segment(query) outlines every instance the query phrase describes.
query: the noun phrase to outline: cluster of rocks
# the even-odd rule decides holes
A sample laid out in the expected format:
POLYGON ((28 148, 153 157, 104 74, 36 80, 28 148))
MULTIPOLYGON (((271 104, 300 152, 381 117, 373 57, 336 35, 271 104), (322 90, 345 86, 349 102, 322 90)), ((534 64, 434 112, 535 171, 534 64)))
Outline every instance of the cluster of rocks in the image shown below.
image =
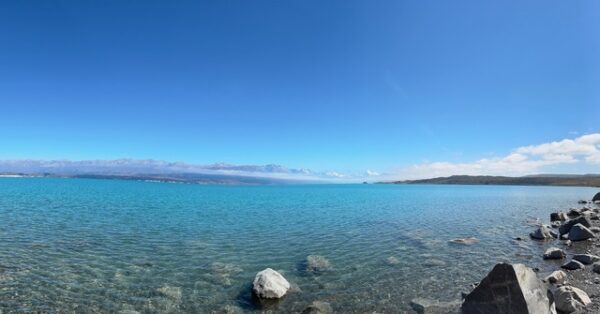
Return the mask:
POLYGON ((567 275, 562 271, 555 271, 543 280, 540 280, 532 269, 522 264, 508 264, 502 263, 496 265, 492 270, 475 288, 472 292, 466 295, 461 307, 461 312, 465 314, 492 313, 558 313, 572 313, 582 310, 592 302, 588 295, 581 289, 566 284, 567 275))
MULTIPOLYGON (((576 313, 585 312, 592 302, 587 293, 581 289, 570 285, 566 271, 585 269, 587 265, 592 265, 592 272, 600 274, 600 257, 588 252, 584 254, 569 254, 565 249, 557 247, 549 247, 542 256, 547 260, 567 260, 561 265, 562 270, 556 270, 542 279, 538 278, 534 270, 521 264, 497 264, 493 269, 470 293, 465 295, 461 308, 462 314, 481 313, 576 313)), ((532 239, 542 241, 561 241, 567 249, 574 242, 591 241, 597 238, 600 228, 592 225, 594 220, 600 220, 600 208, 594 205, 600 203, 600 192, 594 196, 592 202, 581 201, 577 203, 586 205, 579 209, 571 209, 567 212, 557 212, 550 215, 551 225, 541 225, 529 235, 532 239)))

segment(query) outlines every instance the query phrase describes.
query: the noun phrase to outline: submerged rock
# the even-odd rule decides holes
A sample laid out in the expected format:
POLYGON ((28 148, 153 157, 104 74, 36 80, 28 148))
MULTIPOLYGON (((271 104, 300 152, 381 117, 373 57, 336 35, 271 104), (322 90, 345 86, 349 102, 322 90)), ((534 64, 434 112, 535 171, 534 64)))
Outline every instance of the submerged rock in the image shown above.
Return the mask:
POLYGON ((591 224, 590 220, 586 217, 584 216, 580 216, 582 217, 575 218, 567 221, 560 226, 559 231, 561 235, 569 233, 569 232, 573 226, 577 224, 581 224, 584 226, 590 228, 591 224))
POLYGON ((581 241, 596 237, 595 236, 595 234, 585 226, 581 224, 578 223, 573 226, 572 227, 569 232, 569 240, 574 241, 581 241))
POLYGON ((448 242, 455 244, 467 245, 471 245, 476 243, 480 241, 477 238, 473 237, 469 237, 467 238, 463 238, 453 239, 448 242))
POLYGON ((546 251, 543 256, 544 259, 561 259, 565 257, 566 257, 566 253, 561 249, 553 247, 546 250, 546 251))
POLYGON ((572 260, 566 263, 561 266, 563 269, 572 270, 582 269, 585 268, 584 264, 581 263, 581 262, 574 260, 572 260))
POLYGON ((431 267, 435 267, 446 266, 447 264, 443 260, 435 259, 427 259, 421 264, 424 266, 431 267))
POLYGON ((320 301, 314 301, 301 313, 304 314, 326 314, 333 313, 332 307, 329 303, 320 301))
POLYGON ((309 255, 306 259, 306 271, 311 272, 321 272, 326 271, 331 269, 331 263, 325 257, 318 255, 309 255))
POLYGON ((555 237, 552 231, 549 227, 545 225, 541 225, 534 232, 530 233, 530 237, 537 240, 543 240, 553 238, 555 237))
POLYGON ((213 311, 213 314, 241 314, 245 312, 239 307, 232 305, 226 305, 222 307, 217 311, 213 311))
POLYGON ((218 284, 225 286, 232 286, 232 277, 243 271, 241 268, 233 264, 217 262, 213 262, 210 267, 210 274, 207 274, 207 278, 212 281, 218 284))
POLYGON ((592 302, 587 293, 580 289, 570 286, 563 286, 554 291, 554 297, 557 309, 562 312, 566 313, 570 313, 583 310, 584 308, 592 302))
POLYGON ((573 259, 578 261, 586 265, 589 265, 594 263, 598 261, 600 261, 600 257, 594 255, 588 254, 577 254, 573 256, 573 259))
POLYGON ((257 297, 262 298, 270 299, 279 298, 283 297, 287 292, 290 287, 289 282, 278 272, 270 268, 268 268, 258 273, 257 274, 253 282, 253 291, 257 297))
POLYGON ((182 289, 179 287, 175 287, 166 285, 156 290, 167 297, 172 300, 177 302, 181 302, 182 296, 182 289))
POLYGON ((538 279, 534 271, 522 264, 508 264, 502 263, 496 265, 492 270, 471 293, 466 296, 461 308, 463 314, 499 313, 555 313, 554 305, 549 297, 548 286, 538 279))
POLYGON ((543 279, 547 282, 553 284, 564 284, 566 280, 567 276, 565 272, 561 271, 555 271, 543 279))
POLYGON ((456 311, 460 307, 461 303, 459 300, 451 302, 443 302, 435 300, 423 298, 416 298, 411 300, 410 305, 413 310, 417 313, 422 314, 437 314, 448 313, 456 311))
POLYGON ((400 260, 397 258, 393 256, 389 256, 391 257, 386 258, 386 263, 389 265, 396 265, 400 263, 400 260))

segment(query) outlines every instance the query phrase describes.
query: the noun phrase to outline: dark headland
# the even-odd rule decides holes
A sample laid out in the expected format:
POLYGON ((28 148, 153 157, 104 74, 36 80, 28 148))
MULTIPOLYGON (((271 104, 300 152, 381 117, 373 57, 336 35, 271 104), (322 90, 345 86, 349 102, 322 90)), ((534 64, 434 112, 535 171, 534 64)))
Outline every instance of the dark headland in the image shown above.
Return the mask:
POLYGON ((600 187, 600 175, 596 174, 588 174, 584 175, 535 175, 518 177, 498 176, 479 176, 457 175, 446 177, 441 177, 426 179, 385 182, 380 183, 395 184, 450 184, 473 185, 523 185, 546 186, 573 186, 600 187))

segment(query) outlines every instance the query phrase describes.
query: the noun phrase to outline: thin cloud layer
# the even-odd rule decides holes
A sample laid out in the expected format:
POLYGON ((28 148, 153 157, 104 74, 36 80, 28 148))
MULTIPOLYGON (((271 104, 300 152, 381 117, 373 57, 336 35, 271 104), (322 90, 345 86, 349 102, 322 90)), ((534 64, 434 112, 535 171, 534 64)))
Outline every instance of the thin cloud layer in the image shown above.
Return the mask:
POLYGON ((0 160, 0 172, 22 173, 85 174, 167 174, 180 173, 213 174, 239 176, 248 176, 295 180, 335 182, 358 182, 366 180, 377 181, 385 181, 428 178, 455 175, 496 175, 517 176, 552 172, 559 173, 567 166, 578 166, 588 172, 600 173, 600 132, 575 138, 516 148, 507 155, 494 158, 484 158, 471 162, 457 163, 441 161, 435 162, 426 162, 402 168, 392 172, 382 172, 370 170, 360 173, 344 173, 336 171, 327 171, 319 172, 304 168, 296 169, 274 164, 262 165, 235 165, 224 163, 209 164, 205 165, 155 160, 121 159, 113 160, 88 160, 80 161, 58 160, 0 160))
POLYGON ((53 173, 76 174, 98 173, 105 174, 160 174, 183 173, 224 174, 239 175, 260 175, 273 177, 300 176, 310 176, 314 173, 307 169, 292 169, 277 165, 235 165, 220 163, 205 165, 192 164, 181 162, 171 162, 156 160, 118 159, 114 160, 85 160, 81 161, 59 160, 4 160, 0 161, 0 171, 5 172, 28 173, 53 173))
POLYGON ((10 173, 41 174, 45 173, 58 174, 100 174, 111 175, 154 174, 179 174, 183 173, 258 177, 280 179, 309 181, 338 180, 347 176, 336 172, 317 172, 304 168, 296 169, 274 164, 262 165, 235 165, 224 163, 219 163, 203 165, 180 162, 170 162, 158 160, 117 159, 115 160, 84 160, 80 161, 60 160, 0 160, 0 173, 10 173))

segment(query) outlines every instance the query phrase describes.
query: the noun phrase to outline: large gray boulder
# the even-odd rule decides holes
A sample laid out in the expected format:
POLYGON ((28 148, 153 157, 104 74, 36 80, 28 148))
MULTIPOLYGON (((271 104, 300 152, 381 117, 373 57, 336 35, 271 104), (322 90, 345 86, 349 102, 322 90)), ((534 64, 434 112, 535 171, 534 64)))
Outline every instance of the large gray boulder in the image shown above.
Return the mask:
POLYGON ((596 237, 595 236, 595 234, 589 229, 583 225, 581 224, 576 224, 570 229, 569 234, 569 240, 574 241, 581 241, 596 237))
POLYGON ((563 286, 554 291, 554 297, 556 304, 556 308, 560 311, 566 313, 570 313, 583 310, 584 308, 592 302, 588 295, 583 290, 570 286, 563 286))
POLYGON ((253 282, 253 291, 258 298, 272 299, 281 298, 286 294, 290 287, 289 282, 278 272, 270 268, 268 268, 258 273, 257 274, 253 282))
POLYGON ((577 224, 581 224, 584 226, 589 228, 592 225, 588 217, 582 216, 569 220, 562 224, 559 228, 559 232, 561 235, 569 233, 570 229, 575 225, 577 224))
POLYGON ((522 264, 513 264, 499 263, 492 270, 471 293, 466 296, 461 308, 463 314, 502 314, 506 313, 525 314, 539 314, 556 313, 554 304, 550 295, 547 284, 538 279, 534 271, 522 264))

